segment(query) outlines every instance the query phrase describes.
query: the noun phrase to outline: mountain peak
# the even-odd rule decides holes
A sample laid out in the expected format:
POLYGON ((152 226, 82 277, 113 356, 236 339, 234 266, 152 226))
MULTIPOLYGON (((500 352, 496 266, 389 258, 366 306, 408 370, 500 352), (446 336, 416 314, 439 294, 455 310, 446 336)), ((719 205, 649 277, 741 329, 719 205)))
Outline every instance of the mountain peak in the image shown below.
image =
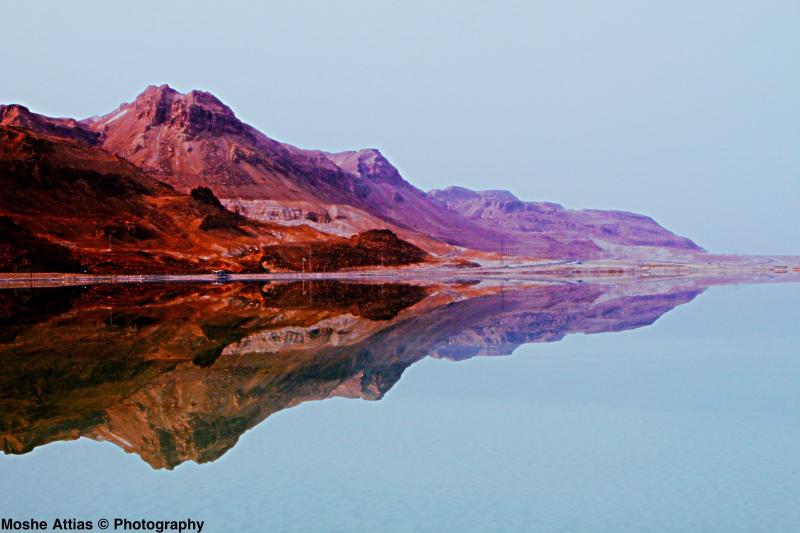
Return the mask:
POLYGON ((338 166, 347 172, 362 179, 375 180, 383 180, 393 183, 397 183, 403 180, 399 172, 378 149, 372 148, 368 148, 355 151, 348 151, 337 153, 328 154, 328 157, 338 166))
POLYGON ((475 191, 459 186, 450 186, 442 189, 433 189, 427 193, 429 197, 437 201, 445 204, 452 201, 467 200, 472 200, 478 198, 479 194, 475 191))
POLYGON ((185 94, 174 89, 167 84, 147 86, 130 104, 124 104, 112 113, 89 122, 97 127, 109 124, 130 110, 136 121, 143 122, 146 129, 157 127, 164 125, 175 127, 188 136, 192 137, 205 132, 217 136, 227 133, 241 133, 243 126, 231 109, 210 92, 199 90, 193 90, 185 94))
POLYGON ((232 110, 211 92, 195 89, 186 94, 185 98, 199 105, 207 106, 207 107, 212 108, 217 112, 227 114, 231 116, 235 116, 232 110))
POLYGON ((160 86, 150 85, 139 95, 136 98, 131 105, 135 110, 146 115, 150 126, 158 126, 166 121, 170 113, 172 102, 176 96, 181 94, 165 84, 160 86))
POLYGON ((233 114, 232 110, 211 92, 199 89, 194 89, 186 93, 183 93, 166 84, 160 85, 149 85, 134 99, 133 104, 146 105, 156 102, 165 101, 171 102, 177 100, 181 101, 186 100, 215 108, 221 112, 233 114))
POLYGON ((30 110, 25 106, 18 104, 13 103, 11 104, 6 104, 0 105, 0 120, 5 120, 6 115, 14 113, 16 114, 23 113, 30 113, 30 110))
POLYGON ((450 186, 443 189, 435 189, 428 192, 428 196, 438 202, 445 204, 462 201, 487 200, 505 202, 519 202, 519 200, 514 194, 507 190, 487 190, 477 191, 458 186, 450 186))
POLYGON ((31 112, 27 107, 19 104, 0 105, 0 126, 6 126, 19 127, 40 133, 73 139, 90 144, 96 144, 98 140, 98 134, 86 128, 74 119, 60 118, 52 118, 31 112))
POLYGON ((179 92, 167 84, 163 84, 159 85, 151 84, 146 87, 140 94, 138 98, 150 94, 155 94, 172 93, 176 94, 179 92))

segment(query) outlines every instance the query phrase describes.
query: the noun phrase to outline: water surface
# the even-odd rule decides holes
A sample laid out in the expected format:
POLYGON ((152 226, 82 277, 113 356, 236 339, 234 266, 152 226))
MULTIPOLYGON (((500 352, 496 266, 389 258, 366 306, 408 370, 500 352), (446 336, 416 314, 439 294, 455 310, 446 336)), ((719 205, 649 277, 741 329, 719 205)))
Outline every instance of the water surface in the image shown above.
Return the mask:
POLYGON ((524 287, 465 283, 450 285, 360 285, 329 282, 269 285, 91 287, 1 292, 0 388, 0 485, 5 516, 204 519, 207 531, 443 531, 791 531, 800 528, 800 389, 798 314, 800 286, 790 284, 706 288, 696 283, 663 282, 634 285, 540 284, 524 287))

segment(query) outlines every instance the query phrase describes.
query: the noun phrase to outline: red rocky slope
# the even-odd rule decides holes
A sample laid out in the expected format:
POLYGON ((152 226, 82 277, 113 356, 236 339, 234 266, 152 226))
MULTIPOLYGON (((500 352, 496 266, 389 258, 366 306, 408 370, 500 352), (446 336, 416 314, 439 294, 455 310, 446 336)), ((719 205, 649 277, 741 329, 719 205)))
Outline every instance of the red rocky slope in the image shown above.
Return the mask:
MULTIPOLYGON (((97 135, 71 119, 54 119, 31 113, 23 106, 3 106, 0 110, 0 186, 4 192, 0 199, 0 260, 0 272, 19 271, 78 271, 128 273, 165 272, 206 272, 213 268, 225 268, 236 271, 260 271, 262 250, 267 245, 323 241, 339 244, 344 256, 338 263, 343 268, 351 266, 347 259, 348 240, 322 233, 308 227, 286 228, 247 219, 226 209, 208 188, 194 187, 187 194, 159 181, 124 159, 108 153, 99 144, 97 135)), ((361 258, 357 264, 380 264, 380 256, 361 258)), ((406 258, 405 263, 417 260, 416 256, 406 258)))

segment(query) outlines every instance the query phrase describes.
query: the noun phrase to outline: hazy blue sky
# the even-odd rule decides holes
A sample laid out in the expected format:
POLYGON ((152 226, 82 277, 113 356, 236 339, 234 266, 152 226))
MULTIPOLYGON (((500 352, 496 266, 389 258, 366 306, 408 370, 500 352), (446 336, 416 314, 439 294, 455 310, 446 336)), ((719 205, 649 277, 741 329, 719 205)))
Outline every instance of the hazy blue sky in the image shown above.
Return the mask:
POLYGON ((304 147, 336 150, 372 146, 380 148, 411 182, 424 189, 456 184, 477 188, 508 188, 524 199, 556 201, 570 207, 616 208, 643 212, 714 251, 800 253, 796 216, 800 187, 800 1, 738 0, 647 2, 636 0, 581 1, 550 0, 518 2, 277 2, 257 7, 246 3, 158 2, 6 3, 3 7, 3 45, 0 49, 0 102, 21 102, 44 114, 82 117, 107 112, 133 97, 148 84, 165 82, 182 91, 198 88, 214 91, 242 117, 272 137, 304 147))

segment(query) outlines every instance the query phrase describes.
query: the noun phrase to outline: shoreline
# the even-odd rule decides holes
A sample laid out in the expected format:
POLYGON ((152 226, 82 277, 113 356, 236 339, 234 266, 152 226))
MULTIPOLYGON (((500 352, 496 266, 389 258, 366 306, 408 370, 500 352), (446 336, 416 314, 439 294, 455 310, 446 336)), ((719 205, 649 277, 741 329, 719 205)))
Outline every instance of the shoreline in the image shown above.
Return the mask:
POLYGON ((464 269, 435 267, 376 268, 349 271, 319 272, 227 273, 221 275, 213 273, 173 274, 9 273, 0 273, 0 289, 57 287, 64 286, 110 284, 176 283, 204 283, 219 284, 241 282, 346 281, 370 283, 404 282, 447 283, 470 281, 565 283, 596 283, 691 279, 696 280, 705 279, 711 284, 759 283, 768 282, 800 282, 800 258, 750 257, 744 259, 721 256, 720 261, 689 263, 608 260, 602 261, 564 261, 481 267, 464 269))

